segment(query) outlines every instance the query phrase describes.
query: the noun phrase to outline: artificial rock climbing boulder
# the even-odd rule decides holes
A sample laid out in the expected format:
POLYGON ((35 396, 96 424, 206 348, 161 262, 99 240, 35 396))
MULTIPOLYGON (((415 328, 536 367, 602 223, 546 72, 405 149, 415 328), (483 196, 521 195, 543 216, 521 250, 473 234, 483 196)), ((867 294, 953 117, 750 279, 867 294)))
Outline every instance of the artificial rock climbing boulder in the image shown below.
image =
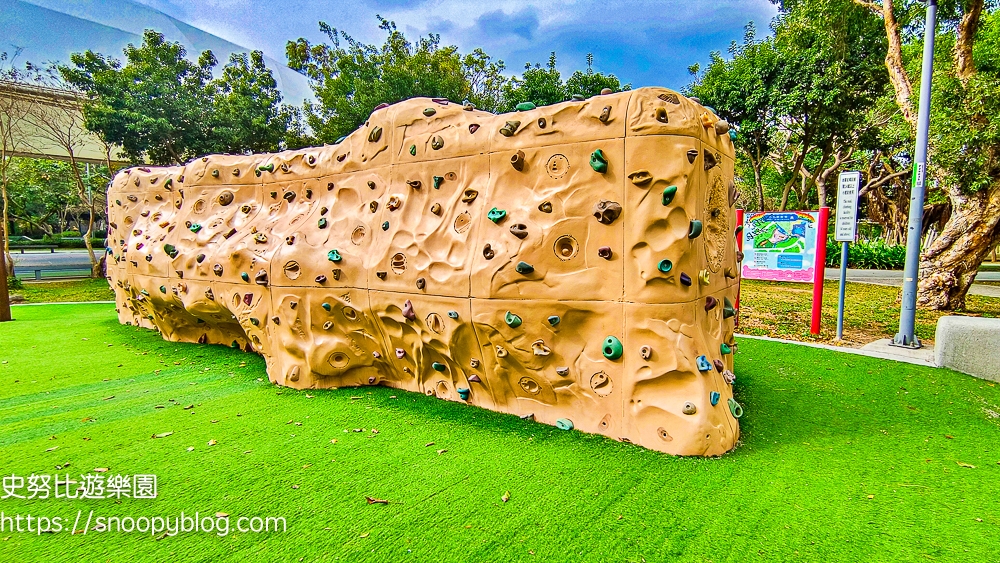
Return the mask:
POLYGON ((335 145, 273 154, 201 157, 181 167, 128 169, 115 176, 109 194, 108 270, 122 322, 158 329, 167 340, 222 344, 263 354, 271 381, 296 388, 384 385, 527 417, 545 423, 600 434, 676 455, 719 455, 734 447, 742 410, 732 396, 735 303, 738 276, 733 199, 733 149, 729 130, 709 109, 669 89, 642 89, 495 115, 445 101, 420 98, 377 109, 364 126, 335 145))

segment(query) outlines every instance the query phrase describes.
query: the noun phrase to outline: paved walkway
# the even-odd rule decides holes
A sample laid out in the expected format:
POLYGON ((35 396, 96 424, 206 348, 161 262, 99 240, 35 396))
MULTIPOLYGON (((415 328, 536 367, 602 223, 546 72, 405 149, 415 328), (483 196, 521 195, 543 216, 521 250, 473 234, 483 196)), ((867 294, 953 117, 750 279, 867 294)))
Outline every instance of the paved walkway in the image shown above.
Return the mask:
MULTIPOLYGON (((851 282, 900 287, 902 286, 903 272, 890 270, 874 270, 852 269, 848 268, 847 273, 847 280, 851 282)), ((974 283, 970 289, 969 294, 992 297, 1000 297, 1000 286, 996 286, 974 283)), ((976 281, 1000 282, 1000 271, 980 271, 976 277, 976 281)), ((839 268, 825 268, 825 276, 827 280, 839 280, 840 272, 839 268)))
POLYGON ((797 341, 761 336, 749 335, 737 333, 736 337, 740 339, 755 339, 829 350, 849 354, 859 355, 929 367, 935 367, 933 347, 928 345, 916 350, 888 346, 889 339, 883 339, 868 344, 860 348, 855 348, 808 342, 797 341))

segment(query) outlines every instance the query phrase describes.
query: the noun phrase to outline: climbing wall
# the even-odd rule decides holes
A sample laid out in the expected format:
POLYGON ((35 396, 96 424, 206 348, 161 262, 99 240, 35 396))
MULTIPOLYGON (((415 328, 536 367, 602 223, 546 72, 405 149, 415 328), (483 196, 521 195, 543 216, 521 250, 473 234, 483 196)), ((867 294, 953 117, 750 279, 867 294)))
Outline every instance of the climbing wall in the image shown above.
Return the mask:
POLYGON ((377 108, 361 128, 334 145, 273 154, 201 157, 181 167, 128 169, 115 176, 109 191, 108 277, 115 291, 120 322, 159 330, 167 340, 228 345, 263 354, 271 381, 295 388, 383 385, 509 413, 566 429, 578 429, 678 455, 719 455, 733 448, 739 436, 740 405, 733 399, 734 303, 739 281, 735 235, 732 131, 711 109, 668 89, 647 88, 537 108, 523 103, 514 114, 495 115, 443 100, 420 98, 377 108))

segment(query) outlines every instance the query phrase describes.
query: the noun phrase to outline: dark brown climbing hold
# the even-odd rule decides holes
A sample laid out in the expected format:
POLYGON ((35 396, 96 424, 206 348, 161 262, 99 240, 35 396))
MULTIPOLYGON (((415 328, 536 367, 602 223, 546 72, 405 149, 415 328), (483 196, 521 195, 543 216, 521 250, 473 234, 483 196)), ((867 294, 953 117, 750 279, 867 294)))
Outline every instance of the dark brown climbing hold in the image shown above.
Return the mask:
POLYGON ((312 190, 310 189, 306 189, 304 193, 305 198, 307 199, 311 199, 313 194, 312 190))
POLYGON ((237 232, 236 228, 232 228, 222 236, 227 239, 230 238, 236 234, 237 232))
POLYGON ((272 322, 272 323, 276 325, 280 325, 280 317, 276 316, 275 316, 271 318, 272 322))
POLYGON ((730 267, 726 267, 724 271, 724 276, 728 279, 735 279, 736 277, 736 272, 735 268, 730 267))
POLYGON ((551 202, 547 201, 543 201, 538 207, 539 210, 544 213, 552 213, 553 209, 551 202))
POLYGON ((490 260, 494 257, 495 254, 490 244, 486 244, 484 247, 483 252, 485 259, 490 260))
POLYGON ((520 239, 527 238, 528 234, 526 225, 518 223, 511 226, 510 231, 514 236, 520 239))
POLYGON ((474 123, 469 125, 469 130, 470 134, 474 134, 479 128, 480 126, 477 124, 475 124, 474 123))
POLYGON ((294 200, 296 196, 295 192, 291 191, 286 191, 282 196, 283 199, 290 203, 294 200))
POLYGON ((707 296, 704 307, 705 311, 709 311, 713 309, 717 306, 718 302, 714 296, 707 296))
POLYGON ((327 279, 325 275, 320 275, 315 278, 316 282, 321 284, 326 283, 327 279))
POLYGON ((741 263, 743 261, 744 257, 744 253, 741 251, 737 250, 736 253, 736 258, 737 262, 741 263))
POLYGON ((291 301, 289 304, 290 308, 294 310, 295 309, 297 308, 298 302, 296 301, 291 301))
POLYGON ((686 155, 689 161, 689 163, 694 163, 698 156, 698 152, 697 149, 689 149, 691 150, 687 151, 686 155))
POLYGON ((416 286, 418 290, 422 290, 425 288, 426 284, 425 278, 420 277, 416 281, 416 286))
POLYGON ((342 273, 341 269, 333 269, 332 272, 333 279, 339 281, 342 273))
POLYGON ((346 152, 345 154, 341 154, 336 157, 336 160, 339 162, 343 162, 346 158, 346 152))
POLYGON ((525 156, 524 152, 519 150, 513 155, 511 157, 510 161, 513 168, 518 171, 523 171, 525 164, 525 156))
POLYGON ((400 198, 396 196, 391 196, 387 203, 387 207, 391 212, 397 209, 401 206, 402 202, 400 198))
POLYGON ((610 246, 603 246, 598 249, 598 253, 599 257, 609 260, 612 258, 612 250, 610 246))
POLYGON ((407 180, 406 182, 409 187, 415 190, 420 190, 422 185, 420 180, 407 180))
POLYGON ((205 295, 208 300, 214 300, 214 294, 211 288, 210 288, 205 291, 205 295))
POLYGON ((472 203, 478 196, 478 191, 473 189, 466 189, 463 194, 462 202, 467 203, 472 203))
POLYGON ((228 190, 221 193, 218 198, 218 202, 223 206, 228 206, 233 202, 234 198, 234 194, 228 190))
POLYGON ((328 207, 324 207, 321 207, 320 212, 321 216, 324 216, 329 211, 328 207))
POLYGON ((612 107, 610 106, 605 106, 600 114, 599 119, 601 122, 606 124, 610 120, 610 116, 612 107))
POLYGON ((545 118, 539 118, 537 121, 537 126, 541 129, 545 129, 547 125, 546 120, 545 118))
POLYGON ((607 200, 602 200, 595 206, 594 215, 600 223, 607 225, 612 224, 620 215, 622 211, 622 207, 619 203, 607 200))
POLYGON ((705 148, 704 153, 704 169, 707 171, 714 167, 718 164, 718 159, 716 155, 705 148))
POLYGON ((376 272, 376 275, 379 279, 384 280, 387 278, 387 272, 383 271, 380 271, 376 272))
POLYGON ((268 275, 267 271, 262 269, 255 276, 254 280, 256 284, 264 286, 268 286, 268 275))
POLYGON ((717 371, 721 373, 725 370, 725 366, 721 359, 715 359, 714 361, 713 359, 713 364, 717 371))
POLYGON ((679 279, 681 284, 685 286, 691 286, 692 282, 692 281, 689 275, 685 273, 681 273, 679 279))
POLYGON ((659 95, 658 94, 658 98, 662 100, 676 105, 680 105, 680 101, 677 95, 672 93, 664 93, 659 95))
POLYGON ((436 203, 432 205, 430 210, 432 214, 440 216, 441 214, 442 209, 440 204, 436 203))
POLYGON ((431 139, 431 145, 432 149, 437 150, 443 148, 444 144, 444 139, 440 136, 433 136, 431 139))
POLYGON ((196 258, 197 263, 201 263, 205 260, 206 256, 205 254, 198 254, 196 258))
POLYGON ((295 236, 293 235, 290 235, 286 236, 286 245, 290 245, 294 244, 295 240, 295 236))
POLYGON ((383 131, 381 127, 375 126, 371 131, 368 137, 369 142, 378 142, 380 139, 383 131))
POLYGON ((717 135, 721 136, 725 135, 729 132, 731 127, 729 123, 725 119, 721 119, 715 123, 714 127, 717 135))
POLYGON ((657 121, 664 123, 668 123, 668 113, 666 108, 660 107, 655 109, 655 117, 657 121))
POLYGON ((275 191, 271 191, 270 194, 271 199, 277 199, 277 192, 275 191))
POLYGON ((406 300, 402 308, 402 314, 406 319, 410 320, 414 320, 416 315, 411 301, 410 300, 406 300))

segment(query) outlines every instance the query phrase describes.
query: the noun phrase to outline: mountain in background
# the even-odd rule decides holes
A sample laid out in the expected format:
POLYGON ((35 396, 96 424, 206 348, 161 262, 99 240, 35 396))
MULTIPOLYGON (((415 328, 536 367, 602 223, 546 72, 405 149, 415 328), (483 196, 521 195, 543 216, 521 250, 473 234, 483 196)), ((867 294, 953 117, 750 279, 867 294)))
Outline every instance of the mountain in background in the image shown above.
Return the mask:
MULTIPOLYGON (((120 60, 124 60, 123 49, 130 43, 141 45, 143 30, 152 29, 164 34, 168 40, 179 42, 186 48, 188 59, 195 60, 204 50, 211 50, 223 66, 233 52, 251 52, 251 48, 238 45, 189 25, 152 8, 127 0, 0 0, 0 50, 12 55, 18 49, 23 49, 16 62, 22 64, 27 60, 37 64, 59 61, 67 64, 71 53, 91 50, 120 60)), ((299 105, 305 99, 313 99, 307 79, 280 62, 265 56, 266 64, 274 75, 285 102, 299 105)))

